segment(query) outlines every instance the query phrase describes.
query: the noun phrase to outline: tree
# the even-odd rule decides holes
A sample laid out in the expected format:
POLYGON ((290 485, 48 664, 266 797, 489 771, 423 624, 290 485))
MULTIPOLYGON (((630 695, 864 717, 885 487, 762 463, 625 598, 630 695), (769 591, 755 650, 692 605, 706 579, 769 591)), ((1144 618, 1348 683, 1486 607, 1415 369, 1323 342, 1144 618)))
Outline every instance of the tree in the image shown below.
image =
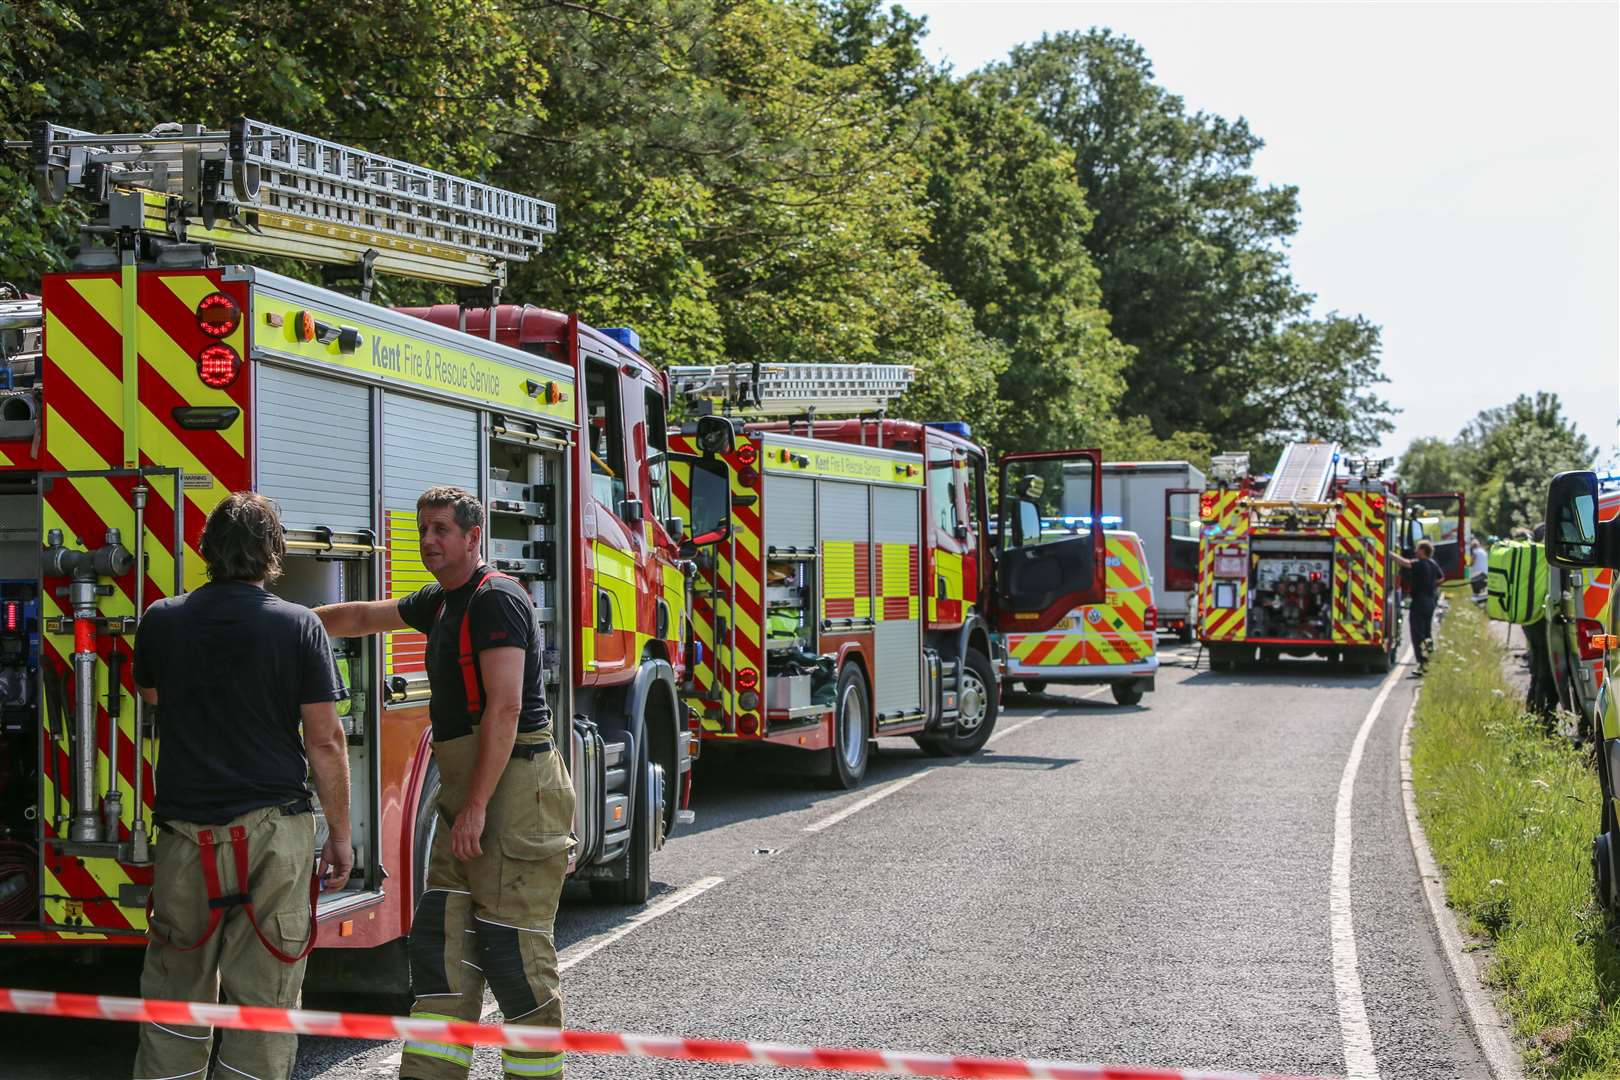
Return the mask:
POLYGON ((1413 440, 1399 460, 1397 472, 1403 490, 1414 492, 1440 492, 1469 489, 1473 482, 1473 463, 1466 448, 1457 441, 1433 437, 1421 437, 1413 440))
POLYGON ((1004 451, 1097 442, 1124 391, 1121 373, 1129 354, 1109 333, 1108 316, 1101 306, 1097 271, 1083 242, 1092 219, 1073 174, 1072 155, 995 86, 971 79, 939 86, 929 97, 928 202, 933 214, 925 257, 970 309, 977 330, 1003 347, 1008 361, 997 382, 1003 419, 989 428, 988 439, 1004 451))
POLYGON ((1376 401, 1368 391, 1376 377, 1376 327, 1332 316, 1316 325, 1303 322, 1313 299, 1291 281, 1285 246, 1299 225, 1296 188, 1261 184, 1252 174, 1253 157, 1263 144, 1244 121, 1188 112, 1181 99, 1155 83, 1151 64, 1141 46, 1108 30, 1053 35, 1014 49, 1008 62, 990 66, 988 77, 1000 83, 1075 155, 1075 170, 1095 219, 1085 241, 1100 271, 1102 306, 1111 314, 1113 335, 1136 351, 1125 373, 1124 414, 1146 416, 1160 437, 1179 431, 1206 431, 1224 448, 1275 444, 1300 430, 1345 431, 1359 444, 1380 432, 1378 414, 1359 424, 1346 419, 1376 401), (1310 401, 1273 427, 1270 408, 1298 388, 1297 359, 1327 360, 1330 369, 1306 388, 1310 401))
POLYGON ((1400 463, 1401 486, 1409 491, 1465 491, 1472 517, 1480 531, 1497 536, 1508 535, 1514 527, 1532 527, 1543 520, 1548 481, 1558 472, 1592 467, 1595 450, 1564 413, 1556 393, 1540 392, 1534 395, 1522 395, 1507 405, 1482 410, 1450 443, 1437 438, 1417 438, 1408 448, 1400 463))

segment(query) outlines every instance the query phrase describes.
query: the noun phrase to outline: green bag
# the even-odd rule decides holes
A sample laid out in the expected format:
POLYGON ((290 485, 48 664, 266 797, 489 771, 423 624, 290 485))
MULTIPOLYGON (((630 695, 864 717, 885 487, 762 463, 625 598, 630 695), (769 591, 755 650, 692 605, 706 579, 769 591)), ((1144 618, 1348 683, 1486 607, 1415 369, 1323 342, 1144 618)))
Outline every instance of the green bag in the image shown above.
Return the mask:
POLYGON ((1524 625, 1534 624, 1544 618, 1549 578, 1543 543, 1521 540, 1507 540, 1494 543, 1488 553, 1486 614, 1492 619, 1524 625))

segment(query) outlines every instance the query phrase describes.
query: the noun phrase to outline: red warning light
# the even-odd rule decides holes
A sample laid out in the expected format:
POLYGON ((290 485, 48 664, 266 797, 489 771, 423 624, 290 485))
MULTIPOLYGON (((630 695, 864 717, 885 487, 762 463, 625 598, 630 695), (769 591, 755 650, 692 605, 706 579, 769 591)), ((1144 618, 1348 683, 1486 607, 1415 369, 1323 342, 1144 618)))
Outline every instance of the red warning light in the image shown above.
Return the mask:
POLYGON ((209 337, 219 339, 230 335, 240 324, 240 307, 234 299, 225 293, 216 291, 204 297, 197 306, 195 314, 199 330, 209 337))
POLYGON ((13 600, 4 602, 3 621, 4 629, 8 632, 17 632, 21 626, 21 606, 19 602, 13 600))
POLYGON ((241 357, 234 348, 223 344, 217 344, 206 347, 197 357, 198 372, 201 382, 214 389, 224 389, 233 384, 238 376, 241 366, 241 357))

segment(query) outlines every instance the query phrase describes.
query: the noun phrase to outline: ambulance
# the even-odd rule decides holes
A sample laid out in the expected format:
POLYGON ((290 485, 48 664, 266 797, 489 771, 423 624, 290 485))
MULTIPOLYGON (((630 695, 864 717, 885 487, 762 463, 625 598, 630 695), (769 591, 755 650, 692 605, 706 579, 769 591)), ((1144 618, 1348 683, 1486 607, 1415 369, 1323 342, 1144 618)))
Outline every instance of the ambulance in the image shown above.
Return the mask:
MULTIPOLYGON (((1138 705, 1145 693, 1154 690, 1159 661, 1156 650, 1157 611, 1153 577, 1144 541, 1134 532, 1107 527, 1121 522, 1117 517, 1103 516, 1107 596, 1103 603, 1076 607, 1060 624, 1040 633, 1011 633, 1007 635, 1007 679, 1018 681, 1027 693, 1042 693, 1049 684, 1108 684, 1117 704, 1138 705)), ((1089 526, 1089 522, 1072 518, 1043 521, 1043 532, 1062 536, 1089 526)))

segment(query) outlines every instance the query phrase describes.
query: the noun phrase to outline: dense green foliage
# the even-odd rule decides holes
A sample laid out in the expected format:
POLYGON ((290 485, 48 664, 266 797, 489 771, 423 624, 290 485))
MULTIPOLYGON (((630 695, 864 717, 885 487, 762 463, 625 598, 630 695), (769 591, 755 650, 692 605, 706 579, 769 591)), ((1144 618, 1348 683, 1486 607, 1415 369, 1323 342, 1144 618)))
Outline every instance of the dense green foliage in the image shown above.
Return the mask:
MULTIPOLYGON (((167 120, 221 124, 240 112, 531 191, 559 203, 561 230, 545 254, 514 272, 507 296, 580 311, 597 324, 638 326, 649 354, 672 364, 736 359, 893 362, 915 365, 919 379, 900 410, 915 417, 967 417, 1001 449, 1099 442, 1110 456, 1206 456, 1215 449, 1270 450, 1291 436, 1325 436, 1367 447, 1386 431, 1388 407, 1377 398, 1379 329, 1361 318, 1308 318, 1312 298, 1291 281, 1284 248, 1299 219, 1294 188, 1262 186, 1249 172, 1260 141, 1243 122, 1190 113, 1154 80, 1148 59, 1134 42, 1103 32, 1043 39, 978 75, 959 76, 924 59, 925 21, 873 0, 342 0, 319 9, 285 0, 242 6, 217 0, 41 0, 0 6, 0 130, 19 139, 36 116, 99 130, 139 130, 167 120)), ((65 262, 77 210, 39 207, 20 154, 0 160, 0 277, 28 282, 65 262)), ((396 282, 383 300, 417 300, 420 287, 396 282)))
POLYGON ((1399 473, 1405 490, 1430 492, 1460 490, 1468 495, 1470 515, 1479 531, 1502 537, 1515 527, 1532 527, 1543 519, 1548 479, 1560 471, 1593 467, 1595 450, 1564 414, 1559 396, 1540 392, 1533 397, 1523 394, 1510 404, 1481 411, 1453 440, 1426 438, 1415 439, 1400 460, 1399 473))

